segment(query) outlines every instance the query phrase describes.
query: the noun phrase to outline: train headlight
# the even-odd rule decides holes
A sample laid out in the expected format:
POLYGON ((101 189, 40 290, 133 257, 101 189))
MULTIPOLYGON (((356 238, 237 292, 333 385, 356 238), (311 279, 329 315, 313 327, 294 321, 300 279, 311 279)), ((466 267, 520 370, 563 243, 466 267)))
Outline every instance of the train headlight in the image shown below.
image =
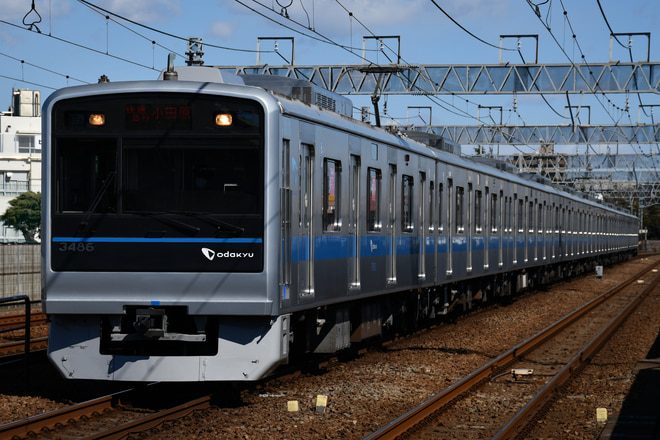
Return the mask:
POLYGON ((233 118, 231 114, 229 113, 217 113, 215 117, 215 124, 218 126, 231 126, 233 122, 233 118))
POLYGON ((89 115, 88 121, 91 126, 103 126, 105 123, 105 115, 102 113, 93 113, 89 115))

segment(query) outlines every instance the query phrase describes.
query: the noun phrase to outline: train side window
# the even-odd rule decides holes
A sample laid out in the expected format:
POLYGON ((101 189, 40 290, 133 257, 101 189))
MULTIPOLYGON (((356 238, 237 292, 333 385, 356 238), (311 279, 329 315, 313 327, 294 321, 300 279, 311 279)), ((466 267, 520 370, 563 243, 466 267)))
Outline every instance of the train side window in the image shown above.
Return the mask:
POLYGON ((523 222, 524 216, 524 201, 521 197, 521 199, 518 199, 517 213, 517 228, 519 233, 523 233, 524 231, 524 220, 523 222))
POLYGON ((327 232, 330 231, 341 231, 341 225, 340 201, 341 195, 341 162, 330 159, 324 159, 324 180, 323 185, 324 189, 323 198, 323 230, 327 232))
POLYGON ((464 224, 465 220, 464 215, 464 188, 456 186, 456 233, 464 233, 464 224))
POLYGON ((413 188, 414 182, 412 176, 402 175, 402 197, 401 201, 402 219, 402 232, 410 233, 414 233, 413 210, 413 188))
POLYGON ((381 232, 382 226, 380 215, 380 204, 381 190, 382 174, 380 170, 372 168, 368 168, 368 186, 367 184, 368 191, 367 224, 367 230, 370 232, 381 232))

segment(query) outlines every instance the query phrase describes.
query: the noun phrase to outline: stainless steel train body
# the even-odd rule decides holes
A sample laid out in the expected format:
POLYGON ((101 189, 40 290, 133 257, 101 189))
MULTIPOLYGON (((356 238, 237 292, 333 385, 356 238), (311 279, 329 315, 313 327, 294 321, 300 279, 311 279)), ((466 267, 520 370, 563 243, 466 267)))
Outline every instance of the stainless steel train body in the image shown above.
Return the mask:
MULTIPOLYGON (((53 94, 45 104, 43 159, 43 307, 51 319, 49 357, 65 377, 80 379, 151 381, 257 380, 288 359, 291 353, 334 352, 393 328, 400 329, 507 294, 637 252, 637 219, 606 205, 446 152, 295 99, 242 83, 240 78, 223 79, 217 69, 179 68, 179 80, 113 83, 67 88, 53 94)), ((320 95, 331 106, 344 104, 320 95)))

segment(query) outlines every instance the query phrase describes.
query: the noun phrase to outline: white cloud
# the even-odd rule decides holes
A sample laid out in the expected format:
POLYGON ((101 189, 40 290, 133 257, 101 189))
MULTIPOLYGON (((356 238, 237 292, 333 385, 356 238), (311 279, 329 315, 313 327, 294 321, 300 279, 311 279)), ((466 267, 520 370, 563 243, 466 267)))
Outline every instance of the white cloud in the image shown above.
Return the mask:
POLYGON ((209 37, 220 39, 226 39, 231 37, 237 29, 239 25, 235 22, 219 21, 213 21, 209 26, 206 33, 209 37))
POLYGON ((123 17, 142 23, 161 23, 169 20, 182 13, 181 5, 179 0, 104 0, 97 3, 99 6, 123 17))

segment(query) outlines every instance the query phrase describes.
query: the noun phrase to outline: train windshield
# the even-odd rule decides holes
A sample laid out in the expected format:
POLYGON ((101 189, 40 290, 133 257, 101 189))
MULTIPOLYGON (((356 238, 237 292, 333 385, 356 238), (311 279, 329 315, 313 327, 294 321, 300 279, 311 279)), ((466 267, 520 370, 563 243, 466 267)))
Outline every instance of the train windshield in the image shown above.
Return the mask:
POLYGON ((147 139, 123 138, 120 150, 114 140, 92 142, 88 139, 60 139, 57 158, 60 168, 57 181, 57 213, 105 214, 158 213, 194 213, 244 215, 259 215, 261 211, 261 195, 258 187, 261 151, 258 139, 226 139, 216 143, 206 140, 169 140, 157 142, 147 139))
POLYGON ((50 182, 52 199, 53 267, 62 270, 169 270, 200 271, 209 270, 256 271, 262 268, 263 213, 264 209, 264 144, 263 109, 254 101, 223 97, 174 94, 143 94, 71 99, 54 105, 50 182), (226 253, 245 256, 228 264, 220 264, 209 256, 226 253), (169 253, 190 252, 193 263, 173 263, 169 253), (132 262, 112 261, 113 252, 130 250, 132 262), (83 248, 91 255, 80 255, 83 248))

